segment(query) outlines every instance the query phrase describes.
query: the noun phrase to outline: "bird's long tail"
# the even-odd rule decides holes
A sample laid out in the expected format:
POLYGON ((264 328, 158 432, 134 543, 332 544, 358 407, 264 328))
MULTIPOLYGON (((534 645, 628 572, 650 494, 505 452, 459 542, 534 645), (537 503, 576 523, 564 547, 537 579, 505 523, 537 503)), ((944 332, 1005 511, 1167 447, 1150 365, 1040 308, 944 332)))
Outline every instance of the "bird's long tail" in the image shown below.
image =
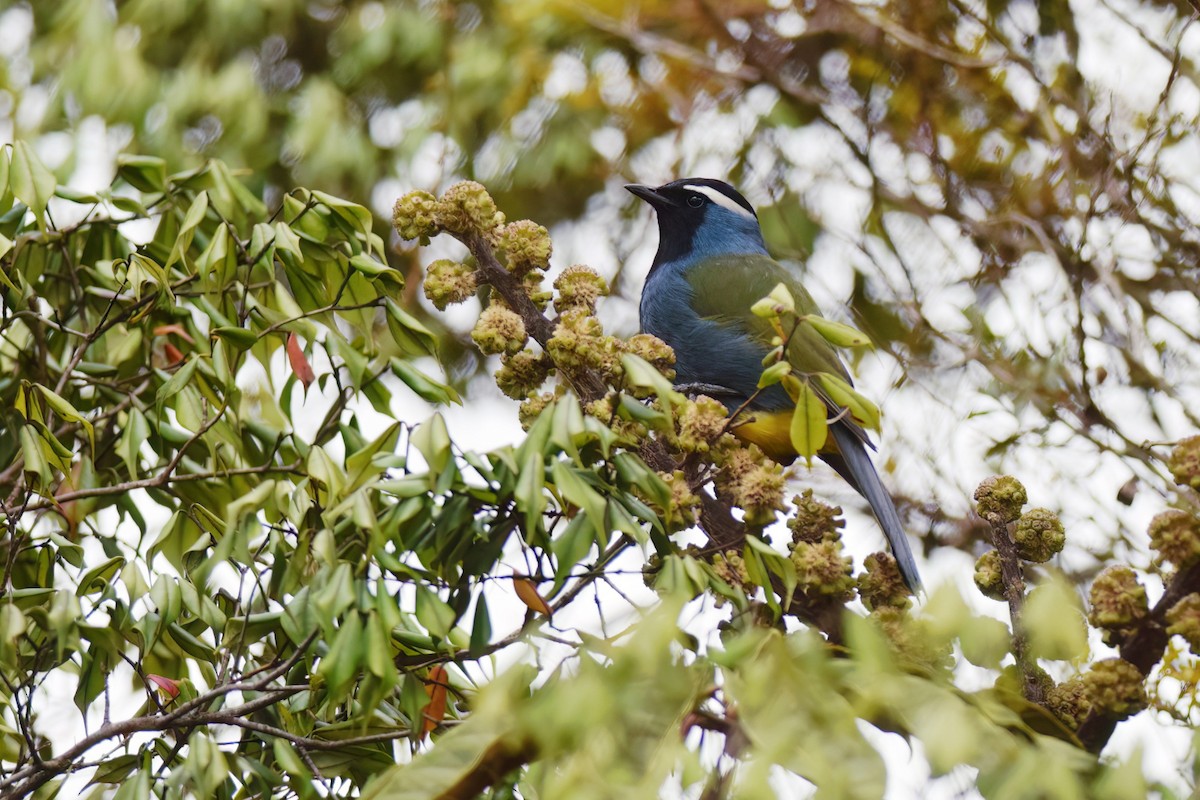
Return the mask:
POLYGON ((912 591, 917 592, 921 589, 921 581, 916 563, 900 519, 890 494, 882 484, 864 444, 847 426, 835 423, 829 427, 842 457, 825 459, 866 498, 888 541, 905 583, 912 591))

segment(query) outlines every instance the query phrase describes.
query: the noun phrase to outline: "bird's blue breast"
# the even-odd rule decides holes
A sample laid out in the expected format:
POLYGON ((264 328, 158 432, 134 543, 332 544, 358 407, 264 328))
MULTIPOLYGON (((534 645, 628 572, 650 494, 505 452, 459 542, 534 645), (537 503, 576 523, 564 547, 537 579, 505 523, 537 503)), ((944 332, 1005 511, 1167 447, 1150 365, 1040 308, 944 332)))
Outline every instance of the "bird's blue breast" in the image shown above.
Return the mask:
MULTIPOLYGON (((752 231, 742 232, 729 226, 714 231, 703 225, 696 231, 692 250, 684 256, 662 263, 656 262, 646 280, 640 304, 641 329, 660 338, 672 347, 676 356, 676 383, 710 383, 734 390, 741 398, 721 398, 731 412, 754 393, 763 368, 761 362, 768 349, 738 326, 700 317, 693 307, 693 289, 688 279, 689 270, 714 257, 735 254, 767 254, 756 224, 752 231)), ((792 405, 785 391, 777 385, 764 390, 752 405, 765 410, 781 410, 792 405)))

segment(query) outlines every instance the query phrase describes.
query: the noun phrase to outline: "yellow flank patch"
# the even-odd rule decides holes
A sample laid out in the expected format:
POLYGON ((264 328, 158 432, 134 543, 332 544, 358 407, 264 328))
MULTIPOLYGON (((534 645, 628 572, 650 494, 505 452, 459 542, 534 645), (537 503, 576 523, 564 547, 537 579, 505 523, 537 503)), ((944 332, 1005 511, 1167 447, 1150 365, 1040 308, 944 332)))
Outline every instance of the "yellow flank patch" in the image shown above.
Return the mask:
MULTIPOLYGON (((743 441, 755 444, 774 460, 786 465, 795 460, 797 453, 791 441, 790 428, 793 411, 789 409, 785 411, 767 412, 761 411, 743 412, 739 419, 743 418, 749 421, 734 426, 731 432, 743 441)), ((837 446, 831 435, 822 449, 823 452, 837 452, 837 446)))
POLYGON ((794 460, 797 454, 791 442, 790 436, 791 410, 774 412, 756 411, 742 414, 749 421, 735 425, 732 429, 733 434, 744 441, 755 444, 769 456, 777 461, 786 464, 794 460))

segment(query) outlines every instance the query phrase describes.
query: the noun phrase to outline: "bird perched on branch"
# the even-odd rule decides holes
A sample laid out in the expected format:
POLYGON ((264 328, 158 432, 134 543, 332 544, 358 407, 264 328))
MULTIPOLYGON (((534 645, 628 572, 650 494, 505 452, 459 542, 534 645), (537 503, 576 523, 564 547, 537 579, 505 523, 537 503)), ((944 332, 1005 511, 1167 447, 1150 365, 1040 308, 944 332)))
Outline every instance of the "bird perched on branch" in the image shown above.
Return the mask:
POLYGON ((654 207, 659 226, 660 244, 642 293, 640 311, 641 329, 667 342, 675 351, 677 383, 690 385, 722 402, 736 418, 732 432, 784 465, 800 455, 818 455, 866 498, 889 542, 906 584, 915 591, 920 587, 920 576, 893 500, 881 482, 867 451, 873 447, 863 426, 877 426, 877 408, 856 392, 833 344, 854 344, 854 330, 820 318, 817 306, 792 269, 768 255, 755 210, 739 192, 723 181, 690 177, 654 188, 633 184, 624 188, 654 207), (775 382, 764 380, 764 365, 773 373, 775 382))

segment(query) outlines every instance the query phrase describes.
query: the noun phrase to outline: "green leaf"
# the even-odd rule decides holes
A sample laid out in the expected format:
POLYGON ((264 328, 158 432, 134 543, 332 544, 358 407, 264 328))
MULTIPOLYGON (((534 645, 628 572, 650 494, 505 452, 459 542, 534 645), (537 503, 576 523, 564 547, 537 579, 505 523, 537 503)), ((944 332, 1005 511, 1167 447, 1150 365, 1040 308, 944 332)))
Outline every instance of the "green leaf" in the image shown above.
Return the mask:
POLYGON ((568 576, 571 569, 587 556, 595 540, 595 529, 583 515, 576 515, 562 532, 556 536, 551 543, 551 551, 556 558, 555 579, 551 595, 558 590, 568 576))
MULTIPOLYGON (((164 297, 169 298, 173 297, 166 274, 162 267, 152 259, 140 253, 132 253, 126 261, 126 279, 136 298, 140 299, 145 285, 150 284, 154 290, 164 297)), ((150 307, 134 318, 134 322, 149 311, 150 307)))
POLYGON ((880 430, 880 411, 877 405, 862 395, 843 379, 830 373, 819 373, 815 375, 832 402, 838 406, 849 410, 854 420, 864 427, 874 430, 880 430))
POLYGON ((798 454, 811 462, 811 458, 819 452, 824 445, 828 436, 827 409, 816 393, 806 381, 801 380, 790 427, 790 439, 798 454))
POLYGON ((1006 624, 993 618, 985 617, 975 617, 961 628, 960 639, 963 656, 973 664, 982 667, 999 670, 1002 661, 1012 648, 1011 634, 1006 624))
POLYGON ((177 394, 191 382, 199 363, 197 358, 191 357, 171 377, 160 386, 156 393, 155 400, 156 404, 160 405, 177 394))
POLYGON ((479 763, 497 763, 508 753, 516 753, 522 746, 519 740, 513 740, 511 719, 493 712, 488 714, 474 714, 464 723, 452 728, 437 740, 437 746, 416 756, 410 763, 396 766, 373 782, 361 796, 362 800, 430 800, 453 797, 458 787, 469 781, 479 763))
POLYGON ((130 478, 137 479, 139 474, 140 452, 141 447, 148 438, 150 431, 148 422, 143 412, 135 407, 130 410, 116 447, 116 452, 125 464, 130 478))
POLYGON ((526 536, 532 539, 543 526, 542 517, 548 502, 544 492, 545 457, 543 453, 529 448, 522 459, 516 485, 513 491, 513 495, 518 511, 524 515, 526 526, 526 536))
POLYGON ((362 206, 316 190, 311 192, 312 196, 330 209, 336 218, 346 223, 350 230, 361 235, 369 253, 371 252, 370 245, 372 221, 372 216, 369 210, 362 206))
POLYGON ((424 585, 417 583, 416 588, 416 616, 421 625, 434 637, 445 640, 454 624, 456 617, 454 610, 435 593, 424 585))
POLYGON ((216 653, 211 646, 194 635, 178 623, 170 623, 166 629, 170 638, 184 654, 208 663, 214 663, 216 659, 216 653))
POLYGON ((576 469, 561 461, 555 461, 551 468, 552 479, 558 492, 564 500, 579 507, 585 513, 601 549, 607 546, 608 534, 605 512, 605 500, 576 469))
MULTIPOLYGON (((0 233, 0 261, 13 247, 15 242, 0 233)), ((0 284, 7 287, 14 292, 19 293, 20 291, 6 273, 3 268, 0 268, 0 284)), ((4 150, 0 150, 1 155, 4 150)))
MULTIPOLYGON (((0 147, 0 201, 4 200, 11 189, 10 180, 10 174, 11 156, 8 148, 0 147)), ((8 207, 7 205, 0 204, 0 209, 7 211, 8 207)))
POLYGON ((439 414, 434 414, 431 418, 417 427, 411 434, 411 443, 422 454, 432 473, 439 473, 445 470, 452 457, 451 447, 452 443, 443 417, 439 414))
POLYGON ((433 333, 417 319, 405 310, 388 296, 384 301, 389 329, 398 345, 404 349, 422 353, 435 354, 437 341, 433 333))
POLYGON ((1088 653, 1087 625, 1080 598, 1070 583, 1061 577, 1054 575, 1030 592, 1023 610, 1021 621, 1029 639, 1029 648, 1032 655, 1038 658, 1077 661, 1087 657, 1088 653))
POLYGON ((400 430, 400 423, 393 423, 369 444, 346 458, 347 491, 354 491, 366 484, 370 479, 379 475, 384 468, 376 465, 374 459, 380 453, 390 454, 394 451, 400 430))
POLYGON ((232 273, 232 265, 236 265, 236 254, 231 244, 226 225, 220 225, 216 229, 206 248, 195 261, 196 272, 202 283, 207 282, 209 275, 215 273, 218 284, 223 283, 227 275, 232 273))
MULTIPOLYGON (((769 574, 778 578, 783 582, 784 594, 781 600, 784 608, 790 603, 792 595, 798 583, 798 579, 795 566, 791 559, 775 550, 766 542, 757 536, 746 536, 746 550, 755 553, 761 560, 769 574)), ((774 592, 768 591, 766 596, 771 597, 774 592)), ((771 583, 765 583, 763 587, 768 587, 771 583)))
POLYGON ((121 784, 139 763, 141 755, 134 753, 129 753, 111 758, 105 760, 92 777, 92 782, 97 783, 121 784))
POLYGON ((335 638, 331 643, 329 652, 318 667, 317 674, 325 678, 327 690, 332 701, 336 703, 342 699, 353 682, 364 660, 366 643, 361 616, 357 611, 351 610, 344 618, 335 638))
MULTIPOLYGON (((60 185, 56 187, 54 194, 58 197, 82 205, 97 204, 101 202, 101 198, 97 195, 93 193, 80 191, 66 186, 60 185)), ((0 189, 0 195, 3 195, 3 189, 0 189)))
POLYGON ((552 403, 550 441, 571 457, 576 464, 582 466, 583 462, 577 446, 577 440, 582 440, 585 435, 585 419, 578 400, 573 394, 569 394, 552 403))
POLYGON ((779 383, 784 376, 791 373, 791 364, 786 361, 779 361, 764 370, 760 377, 757 387, 761 389, 779 383))
POLYGON ((795 313, 795 302, 791 293, 785 284, 777 283, 768 296, 759 300, 752 305, 750 310, 755 316, 764 317, 774 317, 786 313, 795 313))
POLYGON ((18 140, 13 145, 11 164, 9 179, 13 194, 32 211, 37 219, 42 223, 48 202, 54 194, 57 182, 53 174, 45 166, 30 146, 23 141, 18 140))
POLYGON ((428 402, 441 404, 452 403, 461 403, 461 398, 452 387, 434 380, 414 367, 411 363, 406 360, 394 357, 390 362, 393 373, 420 397, 428 402))
POLYGON ((191 247, 196 230, 207 214, 208 206, 208 192, 200 192, 191 203, 176 237, 169 256, 163 267, 167 271, 176 263, 186 263, 187 254, 191 247))
POLYGON ((31 425, 23 425, 20 430, 19 437, 24 464, 23 470, 27 476, 31 475, 36 477, 36 485, 40 491, 45 491, 53 484, 54 472, 46 455, 41 438, 31 425))
POLYGON ((481 592, 476 597, 476 604, 470 638, 469 650, 473 653, 479 653, 490 643, 492 635, 492 628, 485 594, 481 592))
POLYGON ((808 314, 801 317, 801 321, 808 323, 828 342, 837 347, 872 347, 872 342, 865 334, 850 326, 829 320, 813 314, 808 314))
POLYGON ((685 400, 685 396, 676 390, 670 381, 652 365, 641 358, 637 356, 626 354, 621 359, 627 382, 633 386, 649 389, 656 394, 664 411, 669 415, 671 409, 685 400))
POLYGON ((237 351, 245 351, 254 346, 258 340, 258 334, 253 331, 244 328, 229 326, 223 326, 212 329, 211 335, 226 342, 237 351))
POLYGON ((81 576, 76 591, 76 596, 83 596, 103 589, 108 586, 112 578, 126 563, 126 558, 119 556, 114 556, 103 563, 90 569, 81 576))
POLYGON ((156 157, 136 155, 126 155, 122 154, 117 157, 117 176, 139 190, 145 192, 162 192, 166 187, 166 164, 164 160, 156 157))
POLYGON ((43 396, 48 404, 63 420, 80 424, 87 435, 91 452, 95 454, 95 437, 92 423, 67 401, 56 393, 40 384, 36 384, 36 387, 43 396))

